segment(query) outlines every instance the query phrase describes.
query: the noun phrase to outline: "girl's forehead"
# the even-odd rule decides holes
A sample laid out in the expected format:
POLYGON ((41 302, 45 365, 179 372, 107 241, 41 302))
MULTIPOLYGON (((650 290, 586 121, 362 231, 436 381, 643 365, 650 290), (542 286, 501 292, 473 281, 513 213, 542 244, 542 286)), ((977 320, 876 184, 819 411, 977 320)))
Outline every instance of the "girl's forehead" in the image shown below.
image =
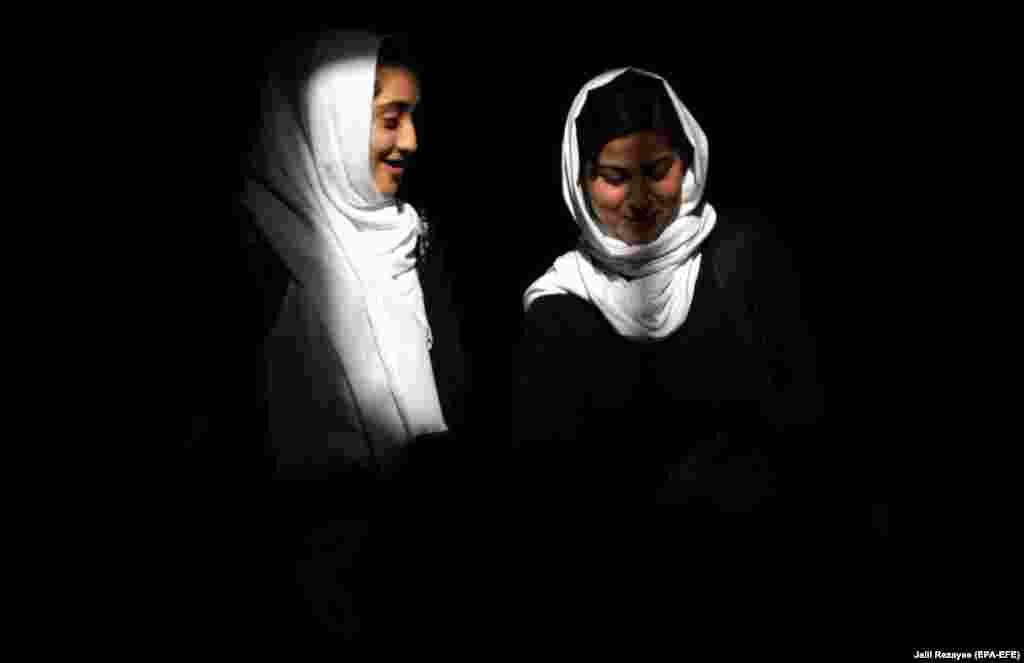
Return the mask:
POLYGON ((401 102, 414 106, 419 100, 419 84, 414 74, 405 69, 385 66, 377 68, 377 84, 381 90, 376 103, 384 103, 401 102))
POLYGON ((672 144, 667 136, 652 129, 626 135, 609 141, 601 151, 601 158, 612 158, 626 160, 645 160, 661 153, 667 153, 672 151, 672 144))

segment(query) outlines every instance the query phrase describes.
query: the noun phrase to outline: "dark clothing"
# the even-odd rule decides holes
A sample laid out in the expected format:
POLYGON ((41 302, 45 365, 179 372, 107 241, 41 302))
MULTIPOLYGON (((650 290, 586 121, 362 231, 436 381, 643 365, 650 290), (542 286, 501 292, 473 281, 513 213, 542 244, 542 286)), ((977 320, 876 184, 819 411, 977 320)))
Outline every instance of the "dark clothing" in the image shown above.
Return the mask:
MULTIPOLYGON (((418 268, 426 312, 434 337, 430 355, 441 406, 451 433, 425 437, 411 444, 397 473, 386 478, 344 464, 306 467, 283 477, 310 481, 267 481, 275 476, 275 461, 269 439, 264 341, 274 327, 291 275, 243 206, 234 208, 239 262, 223 261, 216 271, 231 275, 222 291, 208 294, 209 304, 200 318, 210 327, 202 361, 206 378, 190 384, 194 426, 186 446, 189 465, 187 477, 194 535, 216 543, 215 553, 196 563, 195 590, 221 597, 248 632, 276 633, 286 640, 326 633, 363 637, 394 622, 396 605, 388 600, 399 595, 401 580, 414 578, 401 558, 411 535, 391 519, 425 504, 434 493, 444 493, 445 480, 436 480, 432 491, 424 485, 455 464, 456 432, 465 425, 470 379, 444 241, 433 233, 422 243, 418 268), (374 520, 346 520, 372 516, 374 520)), ((216 631, 225 615, 203 615, 216 631)))
MULTIPOLYGON (((461 340, 460 325, 451 293, 452 277, 446 261, 444 245, 433 234, 421 241, 426 248, 421 250, 417 268, 423 293, 426 312, 433 333, 434 341, 431 351, 431 360, 443 413, 450 428, 460 428, 465 418, 464 398, 466 387, 466 362, 461 340)), ((252 282, 262 290, 264 308, 262 338, 266 337, 275 323, 290 276, 287 268, 250 219, 246 219, 248 226, 245 230, 249 247, 250 273, 259 279, 252 282)))
MULTIPOLYGON (((814 338, 801 317, 796 279, 781 246, 760 229, 721 221, 709 238, 689 318, 678 332, 660 343, 642 344, 620 338, 593 306, 571 296, 539 298, 527 313, 515 373, 489 380, 495 391, 473 396, 442 244, 429 247, 419 271, 435 343, 431 357, 445 419, 459 434, 414 442, 403 481, 382 482, 334 473, 336 481, 278 487, 257 510, 247 554, 256 549, 251 578, 267 577, 267 598, 254 602, 267 628, 302 637, 327 632, 366 642, 385 642, 419 623, 428 632, 440 619, 435 597, 458 595, 469 607, 529 589, 497 570, 532 566, 556 569, 561 583, 567 570, 575 570, 581 591, 613 564, 639 574, 660 568, 685 569, 684 556, 701 547, 702 524, 724 534, 713 508, 690 507, 699 501, 686 481, 667 477, 695 447, 703 449, 696 473, 722 509, 744 510, 754 496, 786 491, 787 479, 813 463, 821 412, 820 385, 815 373, 814 338), (560 506, 651 503, 657 500, 690 504, 685 510, 644 526, 636 518, 619 519, 609 511, 565 510, 560 506), (773 484, 770 472, 754 470, 756 462, 779 475, 773 484), (374 517, 371 521, 343 520, 349 515, 374 517), (452 578, 468 578, 456 591, 452 578)), ((273 325, 289 274, 255 228, 242 223, 250 242, 248 283, 262 321, 252 320, 250 363, 262 367, 262 339, 273 325)), ((749 564, 749 551, 784 545, 777 529, 734 528, 747 538, 730 547, 749 564)), ((251 431, 265 433, 265 413, 250 407, 251 431)), ((482 626, 488 613, 473 609, 460 619, 482 626)), ((263 382, 254 379, 253 402, 259 402, 263 382)), ((513 355, 513 348, 493 347, 485 350, 513 355)), ((652 576, 650 586, 660 586, 665 579, 652 576)), ((807 521, 793 527, 815 528, 807 521)))
MULTIPOLYGON (((774 486, 800 473, 792 461, 802 454, 822 416, 821 386, 817 378, 815 340, 800 312, 799 282, 783 245, 762 229, 721 219, 704 246, 702 262, 689 315, 680 329, 660 342, 639 342, 621 337, 594 305, 570 294, 537 298, 526 314, 522 351, 521 400, 514 405, 527 466, 538 467, 551 479, 548 486, 565 494, 583 492, 593 499, 633 501, 676 501, 693 485, 733 483, 738 489, 774 493, 774 486), (697 473, 698 483, 677 480, 679 474, 697 473), (698 467, 681 465, 690 454, 696 454, 698 467)), ((717 497, 743 500, 739 494, 717 497)))
MULTIPOLYGON (((260 231, 245 208, 239 205, 236 212, 246 257, 247 284, 243 296, 251 328, 243 343, 249 350, 249 369, 259 365, 259 378, 250 386, 246 399, 249 404, 246 420, 237 421, 237 430, 246 432, 250 439, 260 439, 260 449, 267 455, 272 454, 269 438, 268 416, 265 399, 266 379, 263 355, 263 343, 275 324, 291 275, 287 267, 260 231)), ((444 245, 432 231, 421 243, 420 257, 417 267, 423 293, 425 309, 434 337, 431 353, 431 361, 443 414, 451 432, 431 437, 437 439, 450 439, 465 424, 467 393, 469 389, 467 362, 461 339, 460 321, 452 295, 452 275, 447 263, 444 245)), ((318 479, 339 478, 360 483, 369 477, 353 478, 360 471, 342 464, 327 466, 316 466, 294 471, 283 477, 318 479)), ((272 469, 272 458, 264 466, 272 469)))

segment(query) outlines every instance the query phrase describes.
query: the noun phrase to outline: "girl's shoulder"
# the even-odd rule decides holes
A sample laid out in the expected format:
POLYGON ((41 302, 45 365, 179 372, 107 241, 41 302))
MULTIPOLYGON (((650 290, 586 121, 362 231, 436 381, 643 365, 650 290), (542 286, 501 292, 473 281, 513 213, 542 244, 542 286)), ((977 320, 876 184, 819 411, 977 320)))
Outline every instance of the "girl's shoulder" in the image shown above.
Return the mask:
POLYGON ((595 305, 572 294, 554 294, 540 297, 533 301, 523 317, 527 335, 549 339, 585 339, 589 341, 614 335, 613 329, 595 305))
POLYGON ((764 266, 770 265, 768 272, 774 272, 789 263, 789 251, 781 240, 775 226, 763 213, 755 209, 734 209, 719 213, 716 225, 706 240, 701 250, 703 258, 708 261, 716 283, 720 287, 745 284, 759 272, 764 276, 764 266))

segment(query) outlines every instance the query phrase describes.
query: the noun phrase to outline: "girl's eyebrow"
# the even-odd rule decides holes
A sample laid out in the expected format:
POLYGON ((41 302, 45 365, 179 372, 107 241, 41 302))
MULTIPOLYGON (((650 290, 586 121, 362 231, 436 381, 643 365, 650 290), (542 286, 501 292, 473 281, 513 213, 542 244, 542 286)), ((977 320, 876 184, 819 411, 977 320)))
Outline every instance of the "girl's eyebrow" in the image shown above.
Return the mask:
POLYGON ((408 112, 414 109, 415 105, 407 102, 397 101, 393 101, 378 105, 378 108, 383 112, 408 112))
MULTIPOLYGON (((647 170, 658 165, 667 159, 673 158, 674 154, 666 154, 651 161, 640 164, 639 167, 642 170, 647 170)), ((598 168, 603 168, 621 171, 627 171, 630 169, 627 165, 616 162, 610 163, 600 163, 596 164, 598 168)))

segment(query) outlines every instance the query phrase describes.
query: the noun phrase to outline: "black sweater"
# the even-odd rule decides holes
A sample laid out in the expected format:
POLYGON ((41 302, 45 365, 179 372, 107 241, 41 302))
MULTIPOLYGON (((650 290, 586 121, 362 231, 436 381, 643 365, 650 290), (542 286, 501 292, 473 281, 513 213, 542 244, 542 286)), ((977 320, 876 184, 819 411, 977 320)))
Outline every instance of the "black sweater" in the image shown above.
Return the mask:
POLYGON ((801 312, 800 285, 786 248, 767 230, 721 219, 703 247, 703 258, 689 315, 682 327, 668 338, 650 344, 620 337, 595 306, 569 294, 537 298, 526 314, 521 352, 520 396, 509 419, 519 422, 513 437, 521 442, 526 466, 550 479, 547 488, 570 497, 572 493, 636 500, 680 501, 696 484, 672 479, 695 470, 705 494, 726 483, 766 494, 807 477, 810 449, 823 413, 822 392, 816 369, 815 339, 801 312), (682 462, 695 453, 698 466, 683 467, 682 462))

